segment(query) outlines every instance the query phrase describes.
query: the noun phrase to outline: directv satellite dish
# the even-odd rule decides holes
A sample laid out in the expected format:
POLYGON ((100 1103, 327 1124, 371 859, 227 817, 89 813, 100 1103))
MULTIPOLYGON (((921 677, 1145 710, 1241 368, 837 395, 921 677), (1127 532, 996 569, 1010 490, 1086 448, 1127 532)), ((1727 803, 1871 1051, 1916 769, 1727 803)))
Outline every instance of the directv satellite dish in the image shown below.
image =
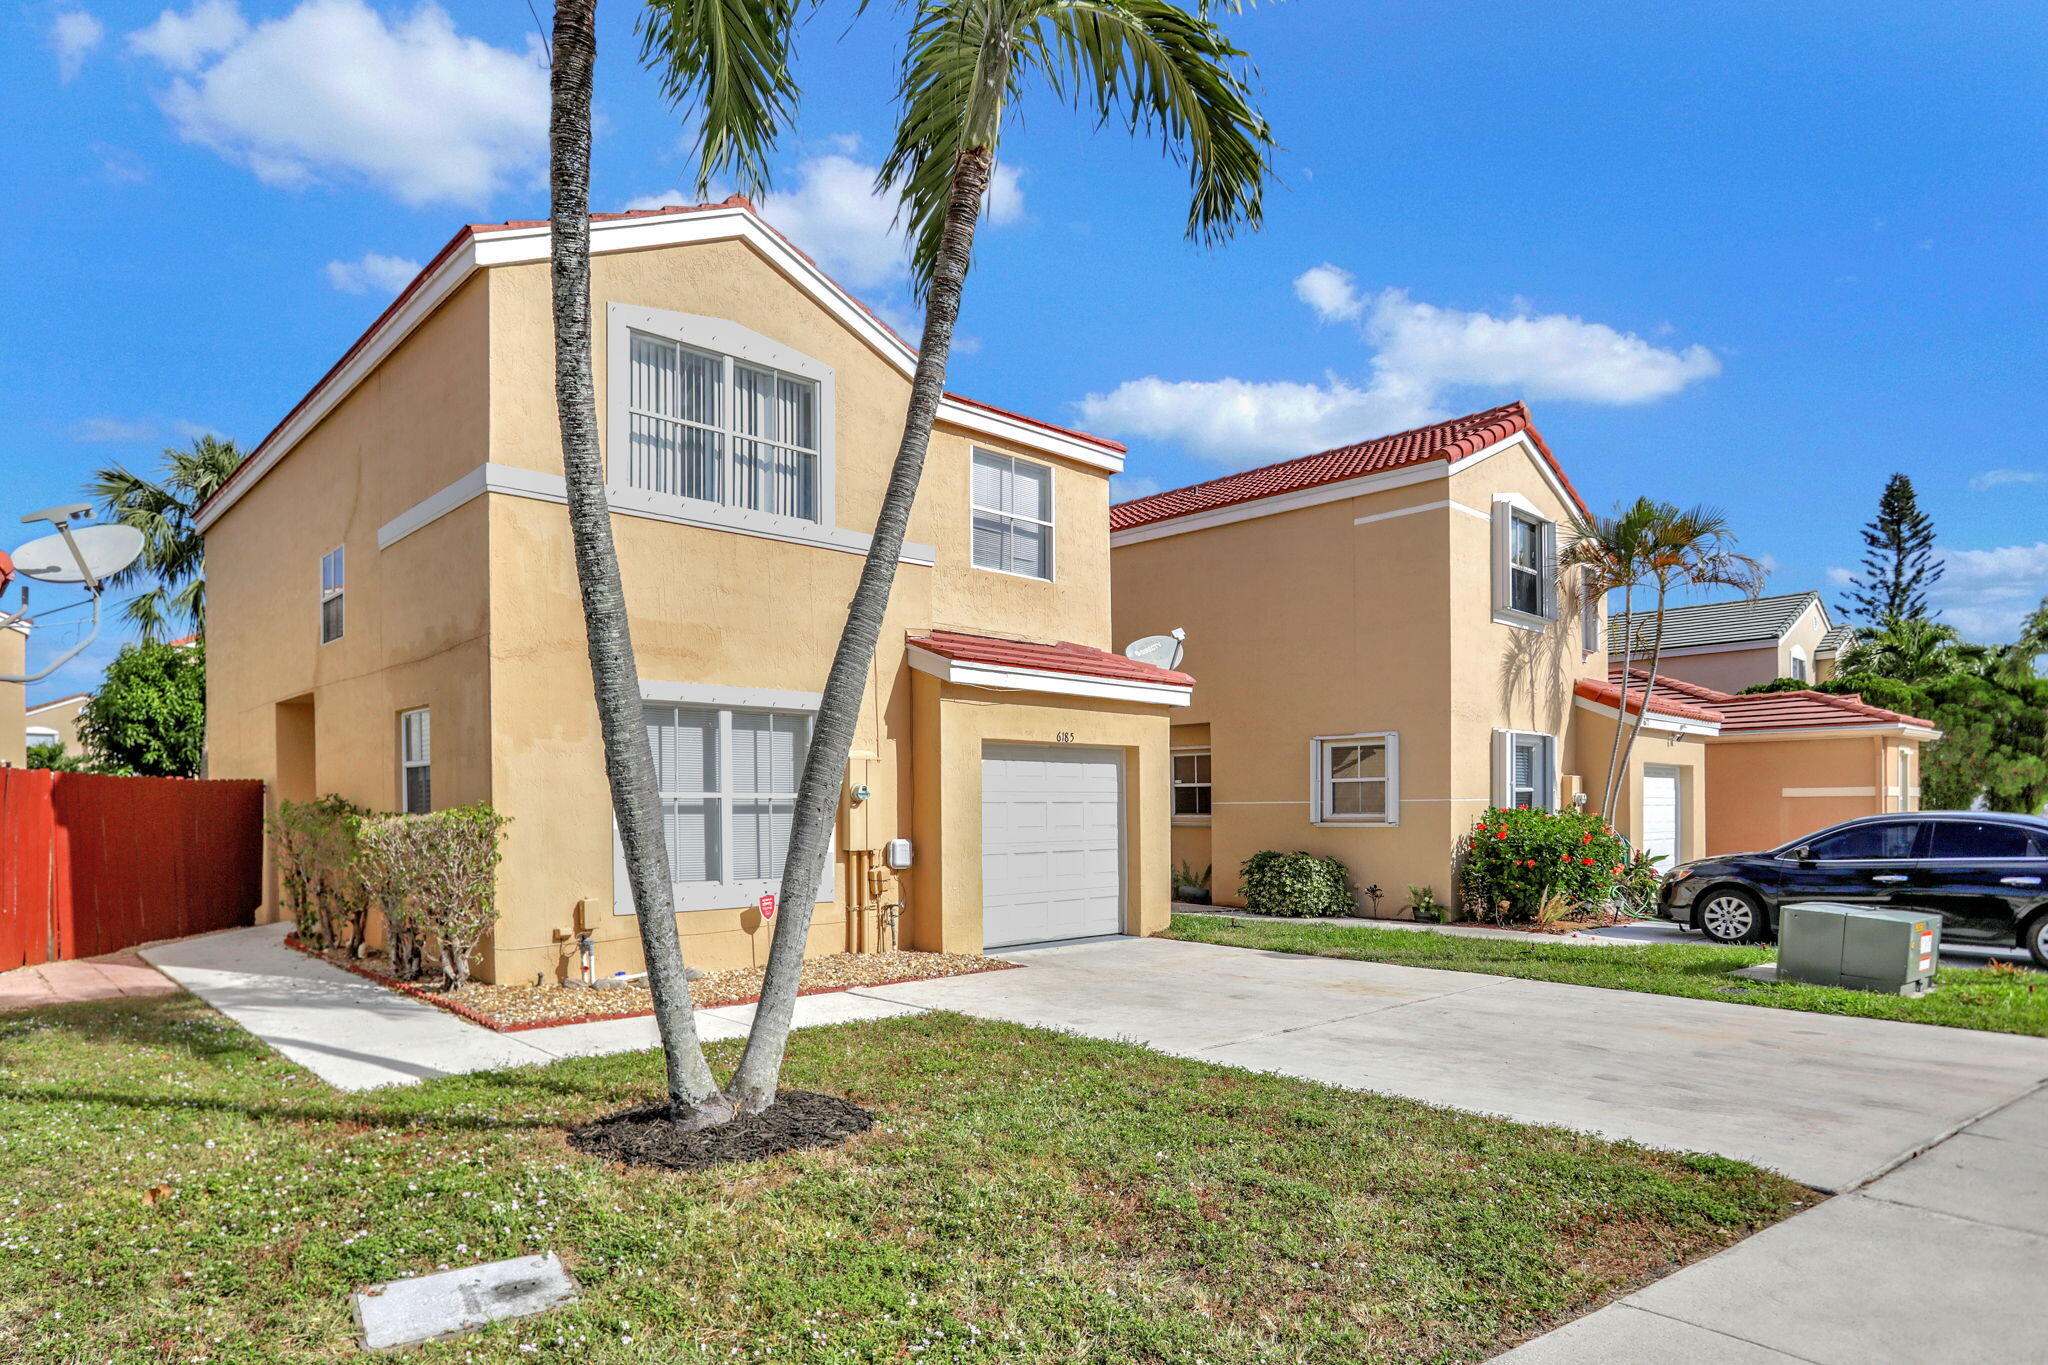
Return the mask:
POLYGON ((28 579, 57 584, 96 583, 130 566, 142 552, 144 541, 141 531, 127 525, 111 524, 68 529, 34 540, 12 552, 15 571, 28 579))
POLYGON ((1143 637, 1127 646, 1123 652, 1126 657, 1139 662, 1170 670, 1177 669, 1183 655, 1184 629, 1176 628, 1167 634, 1143 637))

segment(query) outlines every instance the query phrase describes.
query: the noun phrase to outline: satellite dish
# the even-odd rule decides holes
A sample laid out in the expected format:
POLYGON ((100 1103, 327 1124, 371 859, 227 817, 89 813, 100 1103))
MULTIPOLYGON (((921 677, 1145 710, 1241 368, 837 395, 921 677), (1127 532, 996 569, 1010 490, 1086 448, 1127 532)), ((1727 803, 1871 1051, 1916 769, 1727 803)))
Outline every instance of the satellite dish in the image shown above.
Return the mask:
POLYGON ((1176 628, 1168 634, 1147 636, 1128 645, 1123 652, 1126 657, 1135 661, 1170 670, 1177 668, 1183 656, 1184 629, 1176 628))
POLYGON ((119 523, 66 529, 55 535, 42 537, 18 548, 12 556, 15 571, 27 578, 47 583, 96 583, 128 567, 140 556, 145 541, 140 530, 119 523))

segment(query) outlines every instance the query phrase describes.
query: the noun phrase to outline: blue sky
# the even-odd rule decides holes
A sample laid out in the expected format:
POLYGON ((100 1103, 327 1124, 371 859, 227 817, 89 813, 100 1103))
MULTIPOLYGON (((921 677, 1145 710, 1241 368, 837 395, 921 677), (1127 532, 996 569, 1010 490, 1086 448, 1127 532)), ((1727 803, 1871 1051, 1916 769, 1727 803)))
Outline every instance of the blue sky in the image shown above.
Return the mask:
MULTIPOLYGON (((1280 152, 1264 230, 1212 251, 1184 244, 1185 178, 1151 146, 1095 129, 1039 93, 1004 144, 1006 179, 977 257, 953 384, 976 397, 1120 436, 1132 445, 1127 496, 1520 397, 1596 508, 1641 494, 1721 505, 1778 590, 1834 589, 1886 475, 1912 474, 1949 558, 1941 609, 1975 637, 2000 638, 2048 589, 2048 461, 2031 417, 2044 377, 2048 218, 2048 32, 2035 5, 1765 4, 1694 6, 1295 2, 1230 21, 1259 64, 1280 152)), ((13 265, 0 282, 0 517, 71 498, 89 471, 210 429, 253 445, 460 223, 544 215, 544 71, 524 4, 387 5, 356 0, 210 0, 194 8, 28 0, 5 17, 11 77, 0 90, 13 265)), ((782 153, 767 215, 888 316, 909 316, 899 254, 867 175, 886 139, 899 21, 885 5, 847 32, 845 5, 829 5, 804 39, 802 118, 782 153)), ((603 208, 672 201, 687 184, 681 124, 634 62, 630 5, 604 7, 594 201, 603 208)), ((53 618, 36 649, 62 647, 77 612, 53 618)), ((91 684, 89 668, 35 688, 43 698, 91 684)))

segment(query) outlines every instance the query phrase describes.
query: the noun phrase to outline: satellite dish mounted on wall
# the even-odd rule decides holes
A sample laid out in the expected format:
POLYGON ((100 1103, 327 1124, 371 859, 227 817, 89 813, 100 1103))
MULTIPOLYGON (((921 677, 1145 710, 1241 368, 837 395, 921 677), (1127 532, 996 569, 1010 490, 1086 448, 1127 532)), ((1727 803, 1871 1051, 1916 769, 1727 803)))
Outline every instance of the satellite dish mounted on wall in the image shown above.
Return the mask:
MULTIPOLYGON (((141 554, 145 544, 140 531, 122 524, 73 528, 72 522, 91 516, 89 504, 73 504, 50 508, 21 518, 25 524, 46 520, 56 526, 56 534, 34 540, 0 559, 11 560, 11 572, 29 581, 83 585, 90 595, 93 609, 91 628, 82 640, 36 673, 0 676, 1 681, 27 684, 46 678, 95 642, 101 623, 101 603, 106 579, 131 566, 141 554)), ((0 619, 0 629, 21 622, 28 612, 28 586, 23 582, 20 610, 0 619)), ((0 572, 0 590, 12 575, 0 572)))
POLYGON ((1132 660, 1169 670, 1177 669, 1184 653, 1185 629, 1176 628, 1167 634, 1148 636, 1133 642, 1124 649, 1123 654, 1132 660))

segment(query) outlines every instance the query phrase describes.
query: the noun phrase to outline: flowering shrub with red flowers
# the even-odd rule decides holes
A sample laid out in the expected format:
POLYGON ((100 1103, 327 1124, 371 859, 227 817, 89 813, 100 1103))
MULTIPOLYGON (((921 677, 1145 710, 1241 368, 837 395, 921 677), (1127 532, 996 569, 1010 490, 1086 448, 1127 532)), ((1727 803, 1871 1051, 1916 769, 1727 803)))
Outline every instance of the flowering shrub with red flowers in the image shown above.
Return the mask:
POLYGON ((1563 893, 1579 906, 1600 906, 1610 901, 1632 858, 1622 840, 1599 816, 1576 810, 1559 811, 1489 808, 1463 842, 1458 867, 1465 902, 1488 917, 1519 921, 1533 920, 1538 907, 1553 893, 1563 893))

